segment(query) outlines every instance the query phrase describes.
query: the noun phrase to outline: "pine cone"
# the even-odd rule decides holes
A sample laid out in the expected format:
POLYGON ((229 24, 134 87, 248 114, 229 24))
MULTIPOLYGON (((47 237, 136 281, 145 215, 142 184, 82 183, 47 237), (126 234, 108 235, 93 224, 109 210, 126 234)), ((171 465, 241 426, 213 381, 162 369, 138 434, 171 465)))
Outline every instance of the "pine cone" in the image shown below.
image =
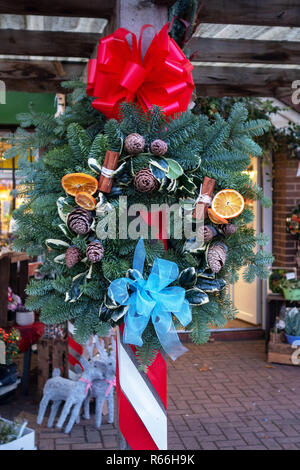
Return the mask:
POLYGON ((227 236, 231 235, 235 233, 237 229, 235 225, 233 224, 225 224, 221 226, 221 229, 225 236, 227 236))
POLYGON ((82 254, 78 247, 74 246, 70 246, 67 250, 66 252, 65 259, 66 265, 69 269, 71 268, 79 262, 82 258, 82 254))
POLYGON ((130 134, 125 138, 125 142, 124 144, 126 152, 131 155, 136 155, 140 153, 144 150, 145 146, 145 139, 141 135, 137 133, 132 133, 134 134, 130 134))
POLYGON ((82 235, 83 235, 87 234, 90 230, 90 229, 92 222, 92 217, 90 213, 90 212, 85 209, 78 207, 73 210, 69 215, 67 220, 67 224, 70 229, 77 234, 82 235))
POLYGON ((157 156, 162 156, 167 153, 168 147, 167 143, 162 140, 158 139, 155 139, 151 144, 150 149, 152 153, 153 154, 157 156))
POLYGON ((209 247, 207 255, 207 261, 210 268, 214 273, 218 273, 222 268, 224 266, 226 259, 227 246, 222 243, 215 243, 209 247))
POLYGON ((134 185, 137 191, 146 193, 151 192, 156 189, 158 185, 157 181, 149 168, 145 168, 139 171, 138 171, 134 179, 134 185))
POLYGON ((96 240, 96 241, 91 242, 87 247, 86 251, 86 255, 89 261, 91 261, 93 263, 100 262, 104 255, 104 249, 101 243, 101 242, 96 240))
POLYGON ((213 226, 207 225, 203 225, 205 226, 200 227, 198 231, 198 236, 202 238, 205 243, 207 243, 212 240, 213 237, 216 236, 217 232, 215 228, 213 226))

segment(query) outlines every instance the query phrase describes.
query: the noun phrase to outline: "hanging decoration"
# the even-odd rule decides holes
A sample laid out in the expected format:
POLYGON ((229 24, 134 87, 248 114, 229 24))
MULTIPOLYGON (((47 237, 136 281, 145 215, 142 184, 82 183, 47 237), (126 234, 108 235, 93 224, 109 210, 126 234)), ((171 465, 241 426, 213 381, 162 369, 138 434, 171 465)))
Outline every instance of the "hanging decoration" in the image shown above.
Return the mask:
POLYGON ((119 118, 119 109, 122 101, 136 102, 145 110, 150 110, 154 105, 161 106, 166 116, 172 116, 187 109, 194 87, 192 72, 193 67, 175 41, 168 36, 169 27, 167 23, 154 37, 143 59, 141 48, 144 30, 153 26, 147 24, 141 28, 139 41, 136 35, 124 28, 120 28, 110 35, 100 40, 98 47, 97 58, 89 60, 87 93, 95 99, 91 105, 109 118, 119 118), (129 36, 131 40, 131 46, 128 40, 129 36))

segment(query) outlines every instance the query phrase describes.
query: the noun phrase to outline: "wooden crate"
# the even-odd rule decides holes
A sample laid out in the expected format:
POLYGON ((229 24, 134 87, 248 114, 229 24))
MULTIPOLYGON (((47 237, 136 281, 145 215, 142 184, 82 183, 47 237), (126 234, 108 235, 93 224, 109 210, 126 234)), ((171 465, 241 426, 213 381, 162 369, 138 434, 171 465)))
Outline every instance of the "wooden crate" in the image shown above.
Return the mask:
POLYGON ((268 362, 298 366, 300 365, 300 351, 298 355, 296 350, 300 348, 298 347, 296 348, 287 343, 284 333, 270 333, 270 339, 268 347, 268 362), (296 361, 292 362, 293 353, 296 361))
POLYGON ((67 339, 49 339, 41 338, 37 344, 38 358, 38 394, 42 395, 44 386, 47 380, 52 376, 52 372, 54 368, 59 368, 61 372, 62 377, 68 378, 68 346, 67 339))

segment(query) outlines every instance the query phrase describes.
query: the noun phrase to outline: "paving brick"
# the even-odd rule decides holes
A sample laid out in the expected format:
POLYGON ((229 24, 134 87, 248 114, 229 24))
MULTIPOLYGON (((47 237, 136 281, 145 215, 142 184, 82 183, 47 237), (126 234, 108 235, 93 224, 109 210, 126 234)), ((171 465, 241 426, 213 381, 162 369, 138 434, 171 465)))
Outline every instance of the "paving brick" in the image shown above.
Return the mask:
POLYGON ((42 438, 44 439, 40 439, 39 442, 38 449, 41 450, 54 450, 55 448, 55 443, 54 439, 42 438))
POLYGON ((242 439, 238 439, 236 440, 216 440, 215 443, 219 449, 224 449, 228 447, 234 447, 241 446, 245 445, 245 441, 242 439))
POLYGON ((55 446, 55 450, 69 450, 71 449, 71 445, 70 444, 68 445, 57 445, 55 446))
POLYGON ((99 431, 95 430, 87 430, 86 433, 86 439, 88 443, 101 443, 101 439, 99 431))
POLYGON ((207 441, 209 442, 204 442, 200 445, 202 450, 217 450, 218 448, 214 442, 212 441, 207 441))
POLYGON ((72 444, 72 450, 96 450, 103 449, 103 448, 102 444, 98 443, 99 444, 93 443, 85 443, 81 444, 72 444))

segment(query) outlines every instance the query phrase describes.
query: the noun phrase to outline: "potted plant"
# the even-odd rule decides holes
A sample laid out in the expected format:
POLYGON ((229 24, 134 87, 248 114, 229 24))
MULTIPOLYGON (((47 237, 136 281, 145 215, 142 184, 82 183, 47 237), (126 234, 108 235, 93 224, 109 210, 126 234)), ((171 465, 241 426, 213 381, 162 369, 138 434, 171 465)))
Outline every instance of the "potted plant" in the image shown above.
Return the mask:
POLYGON ((14 393, 20 381, 19 377, 19 373, 17 369, 17 364, 13 362, 19 351, 18 345, 20 340, 20 332, 13 328, 8 332, 1 328, 0 329, 0 344, 1 348, 0 353, 0 404, 14 393))
POLYGON ((280 284, 280 287, 286 300, 295 301, 299 301, 300 299, 300 279, 296 280, 297 279, 293 279, 287 280, 288 279, 283 279, 280 284))
POLYGON ((287 340, 289 344, 293 344, 296 341, 300 341, 300 311, 295 307, 286 312, 285 317, 285 333, 287 340))
POLYGON ((12 422, 7 420, 3 418, 0 418, 0 450, 35 450, 35 433, 33 429, 27 428, 27 421, 24 421, 22 425, 16 421, 12 422))
POLYGON ((19 326, 25 326, 33 324, 35 319, 34 311, 28 311, 22 303, 21 299, 18 295, 14 294, 11 288, 9 286, 8 291, 8 310, 10 314, 10 319, 12 323, 16 322, 19 326))

